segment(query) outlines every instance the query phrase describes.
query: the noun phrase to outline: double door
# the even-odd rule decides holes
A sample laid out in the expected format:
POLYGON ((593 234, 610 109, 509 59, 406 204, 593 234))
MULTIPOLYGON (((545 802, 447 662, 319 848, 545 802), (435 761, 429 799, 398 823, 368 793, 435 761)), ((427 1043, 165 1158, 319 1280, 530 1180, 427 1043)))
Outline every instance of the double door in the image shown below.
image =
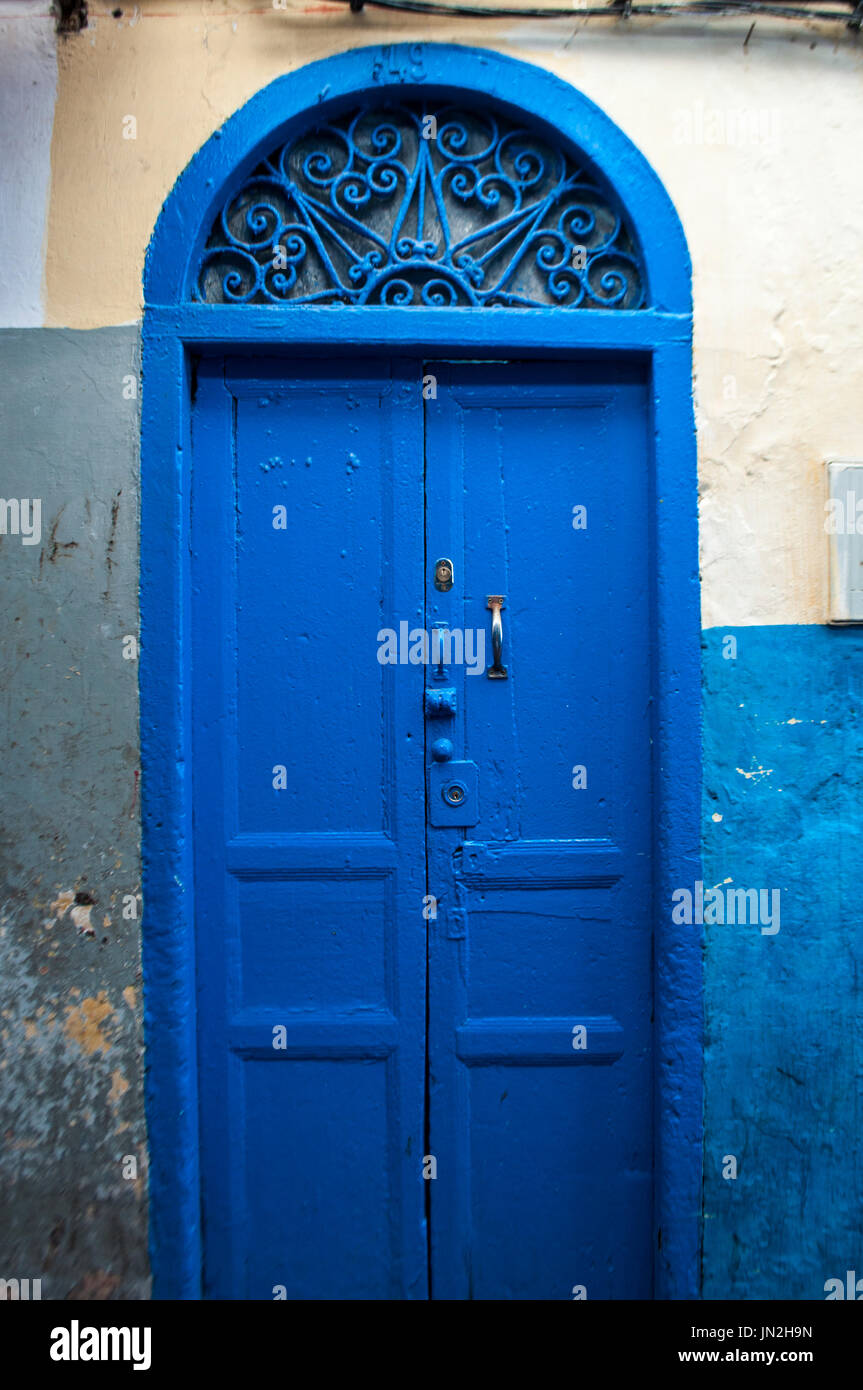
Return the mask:
POLYGON ((546 1299, 651 1297, 653 1253, 651 626, 646 389, 635 367, 582 364, 351 359, 204 359, 198 365, 193 418, 191 677, 200 1124, 205 1296, 250 1299, 546 1299))

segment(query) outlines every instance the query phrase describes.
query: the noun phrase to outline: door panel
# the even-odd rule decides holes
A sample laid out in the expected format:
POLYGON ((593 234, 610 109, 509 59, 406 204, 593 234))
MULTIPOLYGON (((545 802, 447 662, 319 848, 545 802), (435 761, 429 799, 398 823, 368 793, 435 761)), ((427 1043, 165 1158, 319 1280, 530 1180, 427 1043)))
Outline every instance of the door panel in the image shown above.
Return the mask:
POLYGON ((430 365, 438 395, 426 402, 427 620, 491 633, 487 595, 503 595, 504 680, 447 668, 459 710, 448 726, 456 760, 477 765, 478 795, 461 828, 429 828, 430 885, 441 901, 430 954, 430 1145, 439 1165, 431 1193, 432 1297, 569 1299, 578 1284, 593 1298, 650 1297, 652 1200, 650 693, 646 416, 645 387, 635 372, 524 364, 430 365), (454 561, 454 587, 443 594, 431 582, 434 560, 442 555, 454 561), (575 506, 586 506, 587 528, 573 529, 575 506), (585 768, 586 786, 572 786, 576 766, 585 768))
POLYGON ((201 363, 194 416, 193 535, 193 691, 200 1090, 206 1295, 270 1299, 281 1285, 289 1298, 425 1298, 427 1267, 421 1170, 425 1053, 424 829, 421 668, 400 669, 398 682, 377 660, 378 629, 421 614, 423 498, 420 397, 415 381, 389 365, 201 363))

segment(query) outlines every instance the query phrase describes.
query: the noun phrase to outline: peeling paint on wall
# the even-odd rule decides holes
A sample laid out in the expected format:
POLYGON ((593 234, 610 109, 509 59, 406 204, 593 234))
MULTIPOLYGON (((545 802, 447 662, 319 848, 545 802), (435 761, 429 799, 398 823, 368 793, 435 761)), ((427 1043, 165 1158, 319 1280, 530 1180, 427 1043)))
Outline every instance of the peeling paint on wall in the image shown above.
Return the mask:
POLYGON ((127 806, 138 764, 136 663, 122 659, 122 636, 137 631, 137 401, 123 399, 123 376, 137 371, 137 329, 110 329, 89 333, 0 331, 0 426, 5 490, 42 498, 47 519, 40 546, 26 549, 0 536, 2 687, 6 792, 0 854, 0 1005, 3 1039, 0 1093, 0 1274, 43 1279, 43 1299, 141 1298, 149 1289, 146 1243, 146 1138, 143 1113, 139 921, 123 918, 123 896, 140 892, 139 829, 127 806))
POLYGON ((86 1056, 90 1056, 95 1052, 100 1050, 107 1053, 112 1045, 109 1036, 102 1031, 102 1025, 114 1014, 104 990, 99 992, 98 996, 84 999, 80 1005, 66 1008, 67 1018, 63 1029, 69 1039, 75 1042, 86 1056))

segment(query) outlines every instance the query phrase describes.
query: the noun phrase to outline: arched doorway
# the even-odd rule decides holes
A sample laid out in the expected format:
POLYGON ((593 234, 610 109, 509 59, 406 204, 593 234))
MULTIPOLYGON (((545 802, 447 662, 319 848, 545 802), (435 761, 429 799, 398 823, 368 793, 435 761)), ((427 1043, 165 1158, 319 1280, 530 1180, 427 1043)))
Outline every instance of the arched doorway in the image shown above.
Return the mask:
POLYGON ((671 891, 698 878, 698 609, 688 254, 669 199, 636 149, 589 101, 544 72, 485 51, 430 45, 354 51, 284 77, 246 105, 195 157, 166 202, 148 255, 144 343, 142 715, 146 878, 145 973, 156 1294, 256 1298, 531 1298, 693 1296, 700 1178, 699 943, 671 925, 671 891))

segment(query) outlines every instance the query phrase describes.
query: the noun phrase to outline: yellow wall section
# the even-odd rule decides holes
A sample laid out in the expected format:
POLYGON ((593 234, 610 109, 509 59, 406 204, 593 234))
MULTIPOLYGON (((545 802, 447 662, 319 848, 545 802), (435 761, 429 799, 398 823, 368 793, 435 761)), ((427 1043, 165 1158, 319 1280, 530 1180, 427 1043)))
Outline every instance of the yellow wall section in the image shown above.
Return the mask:
POLYGON ((863 283, 859 270, 863 169, 859 151, 863 48, 843 27, 759 21, 747 45, 744 20, 575 21, 570 9, 560 21, 441 20, 369 10, 355 17, 343 5, 288 2, 287 11, 248 3, 146 2, 121 17, 112 19, 110 8, 91 5, 89 29, 60 43, 46 263, 46 322, 86 329, 140 317, 143 256, 162 201, 193 153, 232 112, 269 81, 314 59, 355 46, 411 41, 453 41, 498 49, 551 70, 589 95, 629 134, 658 171, 681 215, 693 259, 696 311, 696 390, 702 506, 703 619, 705 624, 823 622, 827 595, 822 461, 829 454, 863 458, 863 283), (122 138, 127 115, 137 121, 137 139, 122 138))

